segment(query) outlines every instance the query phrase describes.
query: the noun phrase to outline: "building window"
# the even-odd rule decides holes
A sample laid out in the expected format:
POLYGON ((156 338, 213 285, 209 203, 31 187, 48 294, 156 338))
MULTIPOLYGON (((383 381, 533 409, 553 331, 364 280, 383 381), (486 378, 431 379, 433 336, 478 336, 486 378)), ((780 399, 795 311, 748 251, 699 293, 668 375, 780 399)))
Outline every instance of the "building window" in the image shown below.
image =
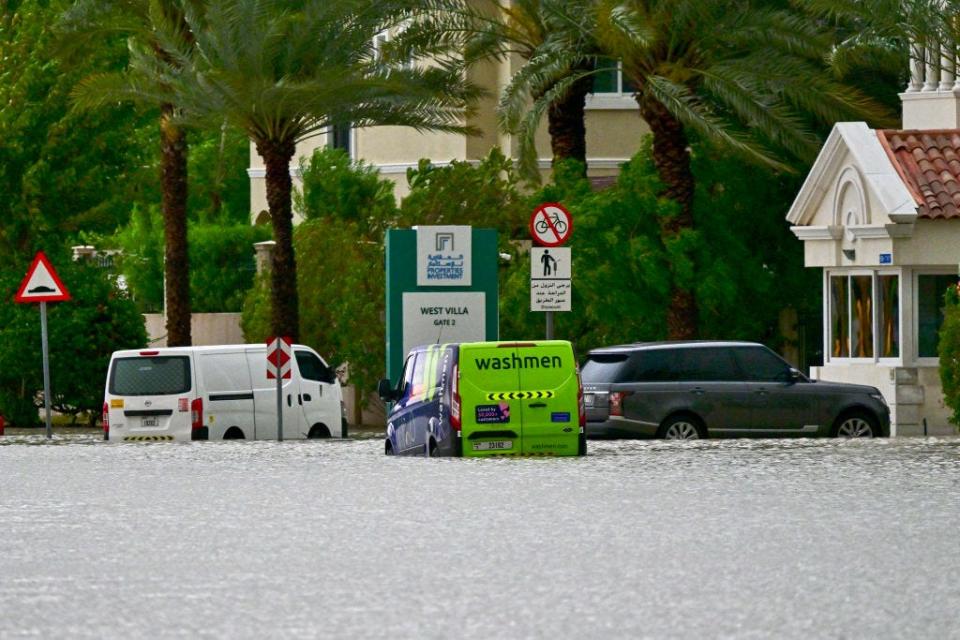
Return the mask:
POLYGON ((345 124, 334 125, 331 129, 329 137, 331 148, 344 150, 348 156, 352 158, 351 139, 351 127, 349 123, 345 124))
POLYGON ((830 325, 829 338, 829 352, 832 358, 896 358, 900 356, 900 343, 899 276, 890 274, 866 274, 834 275, 829 276, 829 293, 828 297, 830 325))
POLYGON ((831 276, 830 281, 830 311, 831 325, 830 338, 831 342, 830 351, 832 357, 849 357, 849 328, 848 295, 847 290, 848 278, 844 276, 831 276))
POLYGON ((920 274, 917 279, 918 338, 918 357, 938 358, 938 334, 944 319, 944 297, 948 287, 956 285, 957 275, 926 275, 920 274))
POLYGON ((636 92, 635 86, 623 75, 622 67, 619 63, 609 59, 602 58, 597 61, 597 70, 593 77, 593 84, 592 93, 596 95, 611 95, 616 96, 623 95, 630 96, 636 92))
POLYGON ((899 307, 899 277, 895 275, 879 275, 877 279, 878 342, 879 348, 879 358, 892 358, 899 357, 900 352, 899 307))

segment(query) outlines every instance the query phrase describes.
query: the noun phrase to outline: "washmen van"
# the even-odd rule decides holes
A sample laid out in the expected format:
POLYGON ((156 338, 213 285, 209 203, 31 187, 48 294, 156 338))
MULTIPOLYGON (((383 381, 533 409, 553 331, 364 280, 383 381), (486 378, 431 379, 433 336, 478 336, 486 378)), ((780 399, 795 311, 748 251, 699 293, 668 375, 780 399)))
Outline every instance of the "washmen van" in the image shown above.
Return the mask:
POLYGON ((443 456, 540 455, 574 456, 586 454, 585 424, 586 420, 578 372, 571 344, 564 341, 533 341, 529 342, 491 342, 432 345, 414 348, 407 357, 399 380, 395 385, 388 380, 380 381, 379 394, 384 401, 394 403, 388 414, 385 448, 387 454, 443 456))
MULTIPOLYGON (((116 351, 112 356, 108 370, 103 412, 105 439, 117 441, 135 441, 249 439, 278 439, 276 379, 267 379, 266 345, 248 344, 116 351)), ((291 378, 282 381, 283 438, 288 439, 345 437, 347 433, 340 385, 334 372, 316 352, 304 345, 293 345, 291 378)))

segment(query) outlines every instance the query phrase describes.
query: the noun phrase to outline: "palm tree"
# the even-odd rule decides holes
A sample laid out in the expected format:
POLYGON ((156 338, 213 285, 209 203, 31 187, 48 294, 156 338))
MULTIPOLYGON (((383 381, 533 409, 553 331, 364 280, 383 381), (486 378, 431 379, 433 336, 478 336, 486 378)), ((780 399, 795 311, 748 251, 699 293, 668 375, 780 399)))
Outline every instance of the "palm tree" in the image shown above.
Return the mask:
POLYGON ((518 134, 519 154, 523 166, 530 175, 537 175, 535 137, 543 116, 547 116, 553 163, 570 158, 586 166, 585 100, 592 89, 592 79, 599 51, 594 41, 583 33, 568 17, 580 0, 450 0, 416 25, 406 29, 396 45, 462 52, 465 65, 469 66, 485 60, 505 60, 515 56, 524 62, 504 89, 498 110, 502 128, 508 132, 518 134), (565 47, 561 62, 555 65, 542 65, 562 39, 565 47))
MULTIPOLYGON (((275 244, 271 276, 272 332, 297 339, 299 332, 296 263, 292 245, 291 166, 297 142, 323 133, 333 126, 407 125, 423 130, 464 132, 465 107, 478 93, 463 80, 458 68, 438 59, 427 65, 392 65, 377 56, 373 47, 376 36, 415 19, 420 12, 431 8, 431 2, 410 0, 213 0, 201 11, 187 11, 186 22, 197 48, 188 47, 175 31, 163 38, 166 78, 186 119, 193 122, 226 122, 245 131, 265 162, 267 197, 275 244)), ((150 65, 157 58, 139 57, 140 62, 150 65)))
MULTIPOLYGON (((594 38, 610 58, 621 60, 624 75, 636 89, 635 98, 641 115, 652 131, 654 164, 662 185, 662 196, 676 203, 676 213, 660 219, 661 240, 672 256, 672 290, 667 316, 668 337, 675 339, 696 337, 698 322, 694 274, 689 266, 689 248, 695 243, 693 205, 695 183, 691 168, 690 137, 726 147, 752 161, 789 171, 789 159, 811 160, 819 149, 823 125, 842 120, 885 117, 884 110, 861 93, 835 80, 823 62, 835 42, 829 25, 789 3, 766 0, 587 0, 586 5, 570 16, 584 33, 594 38)), ((565 50, 564 37, 545 45, 555 59, 540 59, 537 65, 547 70, 558 66, 565 50)))
MULTIPOLYGON (((123 100, 158 108, 160 113, 161 179, 161 206, 164 223, 164 261, 167 346, 191 345, 191 313, 187 232, 187 146, 186 131, 176 120, 178 109, 162 79, 154 73, 158 64, 129 66, 126 70, 92 75, 74 87, 73 96, 78 108, 97 109, 123 100)), ((59 26, 64 52, 70 56, 103 38, 118 35, 127 36, 129 49, 141 57, 158 57, 166 64, 157 33, 179 34, 182 39, 181 50, 189 50, 192 44, 184 27, 184 6, 193 0, 77 0, 64 15, 59 26)))

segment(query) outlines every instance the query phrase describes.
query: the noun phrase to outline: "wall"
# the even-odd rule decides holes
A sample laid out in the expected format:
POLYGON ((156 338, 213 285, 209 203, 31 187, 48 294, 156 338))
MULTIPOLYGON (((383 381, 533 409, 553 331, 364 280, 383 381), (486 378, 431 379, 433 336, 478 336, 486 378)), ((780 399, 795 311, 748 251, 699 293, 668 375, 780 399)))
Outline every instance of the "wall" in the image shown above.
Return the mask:
MULTIPOLYGON (((241 344, 245 343, 240 326, 241 313, 197 313, 192 315, 191 324, 192 343, 196 346, 200 346, 224 344, 241 344)), ((163 314, 144 314, 145 321, 149 344, 156 347, 167 347, 165 322, 163 314)))

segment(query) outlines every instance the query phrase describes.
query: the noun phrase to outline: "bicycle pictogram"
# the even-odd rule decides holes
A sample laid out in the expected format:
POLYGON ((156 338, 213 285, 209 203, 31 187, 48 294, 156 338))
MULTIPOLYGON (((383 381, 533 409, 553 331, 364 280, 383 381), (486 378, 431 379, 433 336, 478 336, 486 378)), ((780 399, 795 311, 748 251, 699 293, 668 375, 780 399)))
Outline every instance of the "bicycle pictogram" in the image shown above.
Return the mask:
POLYGON ((568 240, 572 232, 572 218, 569 212, 559 203, 545 203, 538 206, 534 211, 530 220, 530 229, 532 238, 538 245, 551 247, 560 246, 568 240))

